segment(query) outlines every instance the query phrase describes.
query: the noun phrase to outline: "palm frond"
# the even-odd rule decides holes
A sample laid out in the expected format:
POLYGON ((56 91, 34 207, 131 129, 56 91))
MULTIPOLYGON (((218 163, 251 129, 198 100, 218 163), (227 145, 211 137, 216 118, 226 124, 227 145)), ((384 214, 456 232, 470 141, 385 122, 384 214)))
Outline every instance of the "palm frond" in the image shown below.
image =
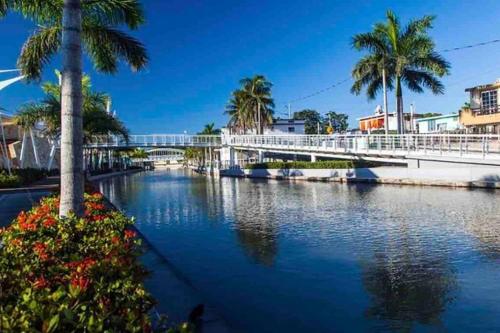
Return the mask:
POLYGON ((83 17, 87 19, 97 21, 104 25, 108 25, 115 26, 124 24, 131 29, 136 29, 145 22, 144 13, 140 1, 136 0, 83 0, 82 5, 83 17))
POLYGON ((44 27, 40 28, 32 35, 28 39, 23 46, 18 61, 18 66, 21 70, 21 73, 29 80, 35 80, 40 79, 43 67, 57 51, 61 44, 61 29, 57 25, 52 27, 44 27))
POLYGON ((110 27, 97 24, 93 24, 85 23, 82 29, 82 37, 87 51, 92 59, 97 70, 108 73, 115 73, 118 66, 117 61, 121 60, 127 63, 131 66, 132 70, 136 71, 144 68, 148 62, 148 58, 146 50, 144 46, 141 42, 125 33, 110 27))

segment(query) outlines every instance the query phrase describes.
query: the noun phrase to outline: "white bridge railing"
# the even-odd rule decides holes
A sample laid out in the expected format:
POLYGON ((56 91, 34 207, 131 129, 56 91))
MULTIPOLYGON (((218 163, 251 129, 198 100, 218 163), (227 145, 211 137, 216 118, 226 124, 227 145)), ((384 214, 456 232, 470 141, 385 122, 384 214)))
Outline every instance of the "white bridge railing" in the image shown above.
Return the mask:
POLYGON ((422 155, 440 155, 452 157, 462 157, 488 159, 500 159, 500 135, 466 135, 444 134, 429 135, 425 134, 408 134, 406 135, 275 135, 235 135, 225 137, 224 143, 234 147, 288 151, 317 152, 347 154, 399 156, 422 155))
POLYGON ((379 135, 228 135, 224 136, 214 135, 197 135, 158 134, 154 135, 131 135, 127 143, 121 138, 112 136, 100 137, 94 137, 85 147, 90 148, 179 147, 219 147, 226 146, 243 149, 265 149, 278 152, 300 152, 340 154, 351 154, 385 156, 438 155, 450 157, 490 159, 500 160, 500 135, 433 134, 379 135))
POLYGON ((87 148, 139 147, 208 147, 217 147, 221 146, 221 136, 217 135, 200 135, 159 134, 155 135, 129 135, 129 140, 127 143, 123 138, 116 136, 100 136, 92 137, 90 141, 86 145, 87 148))

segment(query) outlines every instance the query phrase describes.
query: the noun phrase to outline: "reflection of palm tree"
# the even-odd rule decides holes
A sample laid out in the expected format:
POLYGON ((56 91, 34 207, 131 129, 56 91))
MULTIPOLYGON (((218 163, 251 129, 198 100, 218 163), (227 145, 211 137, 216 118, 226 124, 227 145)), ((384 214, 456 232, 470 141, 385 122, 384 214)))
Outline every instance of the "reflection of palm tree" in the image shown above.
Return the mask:
POLYGON ((276 233, 275 227, 273 225, 266 223, 258 224, 256 225, 254 220, 247 226, 245 226, 245 222, 240 219, 238 222, 238 226, 236 230, 237 236, 240 243, 246 254, 257 262, 266 266, 273 266, 278 247, 275 233, 276 233))
POLYGON ((277 234, 277 229, 274 223, 274 215, 272 211, 269 211, 266 201, 269 198, 261 191, 262 187, 256 186, 252 193, 245 193, 245 200, 239 200, 235 208, 236 234, 239 242, 248 257, 265 266, 273 266, 278 251, 277 234))
POLYGON ((389 321, 391 327, 403 331, 410 331, 415 323, 440 326, 440 317, 445 310, 447 304, 453 300, 452 293, 456 287, 455 276, 445 256, 434 252, 428 255, 414 248, 410 249, 410 245, 406 242, 401 242, 402 247, 397 250, 400 256, 393 258, 384 251, 379 251, 373 261, 368 264, 363 265, 363 280, 365 287, 370 294, 373 304, 367 311, 367 316, 389 321))

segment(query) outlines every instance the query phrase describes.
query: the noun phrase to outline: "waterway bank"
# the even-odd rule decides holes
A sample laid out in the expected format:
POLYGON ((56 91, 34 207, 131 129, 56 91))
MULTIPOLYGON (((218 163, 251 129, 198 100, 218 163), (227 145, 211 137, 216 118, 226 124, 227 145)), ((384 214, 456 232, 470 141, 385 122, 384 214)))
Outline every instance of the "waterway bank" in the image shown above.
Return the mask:
POLYGON ((378 167, 374 168, 334 169, 230 169, 221 171, 219 175, 228 177, 259 178, 295 181, 294 180, 349 183, 395 184, 400 185, 435 186, 455 187, 500 189, 500 167, 457 167, 429 169, 425 168, 390 167, 378 167))

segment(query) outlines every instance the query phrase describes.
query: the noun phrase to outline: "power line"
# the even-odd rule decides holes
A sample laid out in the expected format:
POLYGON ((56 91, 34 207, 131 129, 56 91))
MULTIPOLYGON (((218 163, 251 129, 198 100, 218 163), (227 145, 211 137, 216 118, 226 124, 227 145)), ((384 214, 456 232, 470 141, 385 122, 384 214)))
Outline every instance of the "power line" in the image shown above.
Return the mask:
POLYGON ((479 43, 458 47, 447 49, 442 50, 439 52, 449 52, 472 48, 482 46, 500 42, 500 39, 494 39, 496 40, 492 40, 479 43))
MULTIPOLYGON (((338 86, 352 79, 350 78, 352 77, 348 77, 331 85, 327 87, 310 94, 291 100, 287 103, 292 103, 308 99, 317 95, 321 94, 338 86)), ((452 48, 446 49, 439 51, 444 53, 447 52, 451 52, 478 47, 500 42, 500 39, 494 39, 496 40, 492 40, 478 43, 469 45, 452 48)))

